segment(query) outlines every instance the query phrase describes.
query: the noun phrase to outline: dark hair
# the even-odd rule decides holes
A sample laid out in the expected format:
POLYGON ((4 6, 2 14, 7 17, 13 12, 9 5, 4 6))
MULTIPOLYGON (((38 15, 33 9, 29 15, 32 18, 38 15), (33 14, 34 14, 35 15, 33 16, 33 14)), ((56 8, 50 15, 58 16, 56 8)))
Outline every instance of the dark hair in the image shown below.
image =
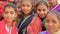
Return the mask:
POLYGON ((53 10, 49 11, 49 13, 47 15, 51 13, 51 14, 55 14, 59 21, 60 21, 60 12, 59 12, 55 10, 53 10))
POLYGON ((42 1, 38 1, 34 7, 36 8, 40 5, 43 4, 47 6, 48 9, 48 3, 46 1, 40 0, 42 1))
POLYGON ((5 5, 4 9, 5 11, 6 7, 10 7, 14 8, 14 9, 17 13, 17 9, 15 5, 16 4, 10 3, 9 3, 5 5))
POLYGON ((17 0, 19 1, 16 1, 15 6, 18 2, 19 3, 21 4, 22 0, 17 0))

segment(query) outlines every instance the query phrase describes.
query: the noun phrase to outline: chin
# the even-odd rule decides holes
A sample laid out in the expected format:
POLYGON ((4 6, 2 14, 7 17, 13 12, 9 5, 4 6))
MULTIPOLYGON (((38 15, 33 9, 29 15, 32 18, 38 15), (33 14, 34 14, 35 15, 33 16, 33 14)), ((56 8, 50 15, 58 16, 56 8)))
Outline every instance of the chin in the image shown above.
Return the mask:
POLYGON ((12 20, 5 19, 6 22, 12 22, 12 20))

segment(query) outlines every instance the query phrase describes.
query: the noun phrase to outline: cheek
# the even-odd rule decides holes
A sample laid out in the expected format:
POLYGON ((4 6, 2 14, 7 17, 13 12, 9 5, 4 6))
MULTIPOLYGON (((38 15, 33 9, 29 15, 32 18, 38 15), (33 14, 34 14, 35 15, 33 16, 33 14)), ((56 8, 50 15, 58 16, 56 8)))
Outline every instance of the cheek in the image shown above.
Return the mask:
POLYGON ((44 13, 44 15, 47 15, 48 11, 47 9, 44 13))
POLYGON ((48 28, 49 24, 47 23, 45 23, 45 27, 48 28))
POLYGON ((47 12, 44 12, 44 15, 47 15, 47 12))
POLYGON ((24 8, 23 6, 21 10, 22 10, 23 12, 24 8))
POLYGON ((56 29, 58 29, 60 26, 60 24, 55 24, 54 27, 56 29))
POLYGON ((15 14, 10 17, 14 18, 16 17, 16 14, 15 14))
POLYGON ((30 10, 33 8, 31 7, 27 8, 30 10))
POLYGON ((2 17, 7 18, 7 15, 5 14, 2 15, 4 16, 2 17))

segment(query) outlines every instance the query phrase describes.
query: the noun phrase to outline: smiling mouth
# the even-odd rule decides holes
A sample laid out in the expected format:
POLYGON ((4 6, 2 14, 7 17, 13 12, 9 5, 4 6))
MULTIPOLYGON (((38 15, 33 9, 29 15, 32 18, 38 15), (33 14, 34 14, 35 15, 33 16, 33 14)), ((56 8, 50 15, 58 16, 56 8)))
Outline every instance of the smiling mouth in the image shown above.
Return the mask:
POLYGON ((48 28, 48 30, 52 30, 54 28, 48 28))

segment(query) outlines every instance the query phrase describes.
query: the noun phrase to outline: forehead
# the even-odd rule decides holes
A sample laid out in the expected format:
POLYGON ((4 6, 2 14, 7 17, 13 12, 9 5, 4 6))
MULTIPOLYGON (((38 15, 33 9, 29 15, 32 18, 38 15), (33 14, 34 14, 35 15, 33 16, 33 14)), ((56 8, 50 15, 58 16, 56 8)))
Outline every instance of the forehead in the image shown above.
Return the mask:
POLYGON ((32 1, 28 0, 23 0, 22 3, 27 4, 32 4, 32 1))
POLYGON ((15 11, 13 7, 7 7, 6 6, 5 11, 9 11, 7 12, 11 11, 15 11))
POLYGON ((41 4, 37 7, 41 9, 46 9, 48 7, 42 3, 43 4, 41 4))
POLYGON ((46 18, 51 19, 57 19, 57 17, 55 13, 50 13, 48 14, 47 14, 46 18))

